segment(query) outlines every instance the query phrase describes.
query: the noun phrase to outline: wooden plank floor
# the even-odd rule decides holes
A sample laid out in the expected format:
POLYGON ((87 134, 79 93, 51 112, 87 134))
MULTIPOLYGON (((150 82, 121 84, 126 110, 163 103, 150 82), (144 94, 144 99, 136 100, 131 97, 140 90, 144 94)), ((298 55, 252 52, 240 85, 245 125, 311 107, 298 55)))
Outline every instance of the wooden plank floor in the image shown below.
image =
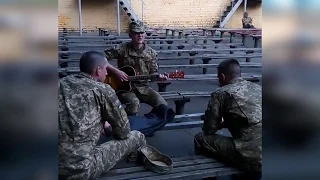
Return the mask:
POLYGON ((181 179, 196 179, 208 177, 212 177, 224 175, 229 175, 233 174, 240 173, 240 171, 233 168, 227 167, 223 164, 213 159, 202 156, 196 155, 191 156, 177 158, 173 158, 173 170, 166 174, 158 174, 147 170, 142 166, 136 166, 119 169, 114 169, 109 171, 101 176, 98 180, 107 180, 105 179, 120 180, 132 179, 141 180, 150 180, 181 179))

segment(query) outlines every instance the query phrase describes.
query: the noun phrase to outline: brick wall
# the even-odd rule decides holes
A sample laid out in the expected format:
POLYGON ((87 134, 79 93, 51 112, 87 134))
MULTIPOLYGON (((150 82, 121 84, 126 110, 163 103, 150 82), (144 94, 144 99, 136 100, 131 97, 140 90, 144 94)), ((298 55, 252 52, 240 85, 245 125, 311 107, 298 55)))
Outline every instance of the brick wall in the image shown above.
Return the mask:
MULTIPOLYGON (((219 18, 220 13, 223 12, 230 3, 230 0, 144 0, 144 13, 143 21, 152 27, 174 27, 187 28, 208 27, 212 27, 213 25, 219 18)), ((111 30, 117 30, 117 21, 116 0, 107 0, 103 1, 99 0, 82 0, 82 6, 83 30, 93 30, 99 28, 105 28, 111 30)), ((59 29, 65 28, 77 30, 79 22, 78 17, 78 9, 77 0, 59 0, 59 29)), ((259 7, 254 7, 249 9, 249 13, 252 17, 254 22, 257 26, 261 25, 261 2, 259 7)), ((239 16, 243 14, 240 9, 235 13, 237 17, 232 17, 226 26, 233 27, 241 27, 241 17, 238 23, 239 16)), ((142 19, 141 0, 131 0, 132 7, 141 20, 142 19)), ((127 30, 129 20, 123 10, 121 8, 121 30, 123 31, 127 30)))
MULTIPOLYGON (((252 18, 253 24, 256 28, 262 28, 262 3, 253 1, 252 2, 248 1, 247 7, 247 11, 250 17, 252 18)), ((242 20, 244 11, 244 7, 243 2, 233 15, 229 20, 225 26, 225 28, 242 28, 242 20)))
MULTIPOLYGON (((105 1, 97 0, 82 0, 82 26, 84 30, 95 30, 98 28, 103 28, 117 30, 117 19, 116 0, 103 0, 105 1)), ((66 28, 70 29, 79 30, 78 2, 77 0, 59 0, 59 6, 58 4, 59 10, 58 8, 59 14, 58 18, 59 20, 59 29, 66 28)), ((125 13, 121 9, 121 15, 120 20, 122 29, 126 29, 129 21, 125 13)))
MULTIPOLYGON (((154 27, 186 27, 190 28, 205 27, 212 27, 214 22, 219 18, 219 14, 229 5, 230 0, 144 0, 145 4, 144 13, 144 21, 150 25, 154 27)), ((141 17, 141 5, 140 0, 132 0, 132 6, 135 10, 139 17, 141 17)))

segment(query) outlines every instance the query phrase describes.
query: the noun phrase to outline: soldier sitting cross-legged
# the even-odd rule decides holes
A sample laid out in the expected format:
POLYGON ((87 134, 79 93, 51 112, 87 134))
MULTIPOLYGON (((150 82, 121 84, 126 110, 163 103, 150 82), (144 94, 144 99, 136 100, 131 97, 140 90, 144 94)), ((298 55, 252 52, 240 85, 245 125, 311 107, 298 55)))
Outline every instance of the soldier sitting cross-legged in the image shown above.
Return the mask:
POLYGON ((64 77, 60 80, 58 85, 59 115, 58 119, 59 123, 59 128, 58 135, 59 139, 58 148, 58 157, 59 179, 65 180, 78 179, 94 179, 99 176, 104 172, 110 170, 119 161, 123 158, 136 153, 142 147, 146 144, 145 136, 138 131, 131 131, 129 121, 126 113, 114 91, 109 85, 103 83, 106 77, 108 71, 114 72, 120 80, 127 77, 109 64, 103 54, 94 51, 90 51, 83 54, 80 60, 80 69, 81 73, 64 77), (98 145, 97 144, 106 121, 111 125, 114 139, 98 145))

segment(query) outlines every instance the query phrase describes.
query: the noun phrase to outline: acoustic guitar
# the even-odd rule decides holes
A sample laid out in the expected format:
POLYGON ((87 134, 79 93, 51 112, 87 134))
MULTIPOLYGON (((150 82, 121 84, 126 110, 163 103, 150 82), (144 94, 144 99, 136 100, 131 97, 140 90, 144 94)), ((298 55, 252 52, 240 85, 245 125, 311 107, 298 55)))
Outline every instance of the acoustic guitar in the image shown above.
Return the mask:
MULTIPOLYGON (((124 81, 122 82, 117 79, 110 74, 107 75, 105 80, 104 83, 108 84, 114 89, 116 93, 123 91, 132 91, 132 85, 131 83, 135 81, 146 80, 159 80, 159 75, 137 75, 137 74, 134 68, 130 66, 125 66, 118 69, 124 72, 128 75, 128 81, 124 81)), ((179 79, 184 78, 184 72, 180 70, 177 70, 164 75, 171 79, 179 79)))

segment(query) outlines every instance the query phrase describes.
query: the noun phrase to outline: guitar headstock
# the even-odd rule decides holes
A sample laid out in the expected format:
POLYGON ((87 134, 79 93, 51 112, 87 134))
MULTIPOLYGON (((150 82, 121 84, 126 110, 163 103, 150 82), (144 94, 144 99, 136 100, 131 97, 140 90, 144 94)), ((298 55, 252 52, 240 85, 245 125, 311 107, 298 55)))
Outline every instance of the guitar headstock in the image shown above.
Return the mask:
POLYGON ((177 71, 169 72, 171 73, 167 74, 168 78, 175 79, 183 79, 185 74, 184 75, 184 71, 180 70, 175 70, 177 71))

